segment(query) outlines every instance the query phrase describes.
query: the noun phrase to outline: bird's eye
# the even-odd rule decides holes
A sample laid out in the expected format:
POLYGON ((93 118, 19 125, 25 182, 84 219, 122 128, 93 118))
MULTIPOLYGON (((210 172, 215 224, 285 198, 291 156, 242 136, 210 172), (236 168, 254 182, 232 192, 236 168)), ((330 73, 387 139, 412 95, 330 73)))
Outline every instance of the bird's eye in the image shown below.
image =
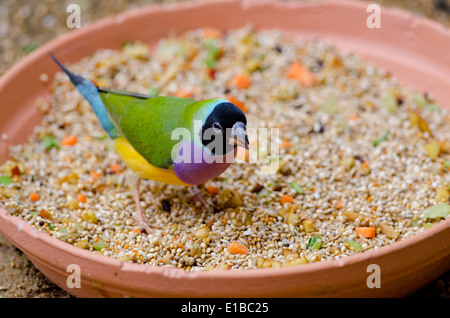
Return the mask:
POLYGON ((222 134, 222 130, 223 130, 221 125, 217 122, 214 122, 212 125, 212 127, 216 133, 220 134, 221 132, 222 134))

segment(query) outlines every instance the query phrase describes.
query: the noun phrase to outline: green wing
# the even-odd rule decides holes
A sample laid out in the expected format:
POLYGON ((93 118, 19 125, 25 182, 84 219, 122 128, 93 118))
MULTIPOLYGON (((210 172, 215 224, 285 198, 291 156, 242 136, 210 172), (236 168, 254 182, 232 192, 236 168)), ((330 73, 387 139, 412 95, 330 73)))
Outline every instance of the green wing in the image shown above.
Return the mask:
POLYGON ((172 148, 180 141, 171 139, 172 131, 178 127, 186 128, 192 133, 193 121, 193 113, 204 103, 190 99, 175 97, 162 97, 148 98, 144 95, 135 95, 127 93, 122 94, 116 91, 100 91, 101 98, 114 125, 119 131, 130 143, 148 162, 157 167, 164 168, 169 168, 173 163, 171 157, 172 148))

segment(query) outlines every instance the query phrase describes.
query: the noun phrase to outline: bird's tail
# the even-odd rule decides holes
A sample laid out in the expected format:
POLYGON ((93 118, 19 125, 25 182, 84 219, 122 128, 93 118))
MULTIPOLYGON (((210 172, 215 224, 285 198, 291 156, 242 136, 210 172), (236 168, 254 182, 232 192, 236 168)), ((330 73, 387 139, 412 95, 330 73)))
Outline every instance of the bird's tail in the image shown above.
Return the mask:
POLYGON ((88 101, 90 105, 97 117, 102 127, 110 137, 114 139, 119 137, 117 130, 108 115, 106 109, 100 96, 98 87, 88 80, 82 77, 71 72, 52 54, 50 54, 53 59, 65 73, 66 73, 73 84, 84 98, 88 101))

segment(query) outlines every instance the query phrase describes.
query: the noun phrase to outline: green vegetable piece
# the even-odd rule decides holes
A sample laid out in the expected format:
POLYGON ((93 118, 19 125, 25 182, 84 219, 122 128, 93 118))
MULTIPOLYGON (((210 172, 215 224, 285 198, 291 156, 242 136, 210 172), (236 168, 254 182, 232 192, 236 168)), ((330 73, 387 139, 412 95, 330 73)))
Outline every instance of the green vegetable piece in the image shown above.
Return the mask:
POLYGON ((444 168, 450 168, 450 159, 449 161, 445 161, 443 165, 444 168))
POLYGON ((149 89, 149 95, 153 97, 155 97, 159 96, 160 92, 161 91, 157 88, 155 87, 153 87, 149 89))
POLYGON ((207 58, 204 61, 206 65, 209 69, 213 69, 216 67, 218 55, 219 55, 220 50, 215 40, 211 39, 206 41, 205 42, 204 44, 208 52, 207 58))
POLYGON ((52 231, 54 231, 54 229, 52 225, 50 224, 48 224, 49 229, 52 231))
POLYGON ((51 136, 45 136, 42 141, 44 146, 46 150, 48 150, 54 147, 55 147, 59 149, 60 148, 60 144, 58 142, 55 137, 51 136))
POLYGON ((96 137, 97 140, 105 140, 109 137, 107 136, 109 135, 105 134, 104 135, 100 137, 96 137))
POLYGON ((450 215, 450 205, 446 203, 442 202, 441 202, 432 207, 425 211, 424 216, 425 220, 429 219, 444 218, 449 215, 450 215))
POLYGON ((30 214, 34 216, 37 216, 38 214, 38 212, 36 211, 31 211, 30 214))
POLYGON ((423 227, 426 229, 428 229, 434 226, 435 225, 437 224, 433 223, 425 223, 423 227))
POLYGON ((26 54, 28 54, 37 49, 39 46, 40 45, 36 44, 31 43, 31 44, 24 45, 22 48, 22 52, 26 54))
POLYGON ((259 198, 264 197, 268 197, 270 196, 270 192, 265 188, 262 189, 262 190, 258 192, 257 197, 259 198))
POLYGON ((414 219, 411 221, 411 225, 415 227, 419 225, 419 219, 414 219))
POLYGON ((9 185, 13 183, 13 182, 10 177, 6 176, 0 176, 0 185, 5 186, 3 187, 8 187, 9 185))
POLYGON ((315 234, 317 235, 312 236, 308 241, 306 248, 308 248, 311 250, 317 250, 321 248, 322 243, 321 239, 321 235, 319 234, 315 234))
POLYGON ((420 94, 415 94, 413 97, 414 102, 420 107, 429 109, 432 111, 440 111, 441 109, 438 105, 427 100, 427 99, 424 95, 420 94))
POLYGON ((106 245, 106 244, 104 240, 103 239, 99 239, 98 241, 93 244, 95 250, 100 251, 107 246, 106 245))
POLYGON ((387 140, 388 136, 390 135, 390 131, 388 130, 385 134, 378 138, 377 140, 373 141, 373 145, 376 147, 377 146, 382 142, 387 140))
POLYGON ((166 61, 172 61, 177 58, 179 57, 183 57, 185 53, 184 47, 181 43, 170 41, 166 42, 160 42, 158 45, 156 54, 163 60, 166 61))
POLYGON ((424 95, 420 94, 414 94, 412 98, 413 100, 418 106, 423 107, 428 103, 428 102, 424 95))
POLYGON ((362 251, 362 247, 358 242, 351 240, 349 241, 347 241, 346 244, 348 244, 350 249, 355 252, 358 253, 362 251))
POLYGON ((398 102, 396 97, 390 92, 388 92, 384 98, 382 102, 383 106, 390 112, 392 113, 396 111, 398 106, 398 102))
POLYGON ((62 227, 60 229, 59 227, 57 234, 57 238, 63 241, 67 241, 69 233, 68 232, 66 228, 62 227))
POLYGON ((73 226, 77 231, 78 232, 80 233, 84 231, 84 229, 79 223, 75 223, 73 226))
POLYGON ((304 190, 302 186, 297 183, 293 181, 290 184, 290 185, 296 192, 300 194, 304 194, 304 190))
POLYGON ((434 103, 428 103, 426 106, 426 108, 430 109, 432 111, 437 112, 441 110, 440 106, 434 103))
POLYGON ((319 108, 322 111, 330 115, 332 115, 335 113, 339 106, 339 100, 336 98, 331 98, 322 103, 319 108))

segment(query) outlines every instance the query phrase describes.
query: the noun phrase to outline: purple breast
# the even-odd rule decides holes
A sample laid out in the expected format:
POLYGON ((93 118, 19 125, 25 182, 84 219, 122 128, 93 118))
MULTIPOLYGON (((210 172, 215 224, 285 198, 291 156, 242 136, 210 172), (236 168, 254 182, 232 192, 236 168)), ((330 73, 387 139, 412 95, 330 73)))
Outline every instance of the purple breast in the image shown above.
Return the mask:
POLYGON ((235 153, 231 152, 227 156, 219 157, 213 156, 206 151, 201 147, 192 142, 181 143, 179 150, 178 151, 178 155, 173 164, 173 168, 174 172, 179 179, 186 183, 193 185, 201 184, 220 175, 230 166, 234 159, 235 153))

